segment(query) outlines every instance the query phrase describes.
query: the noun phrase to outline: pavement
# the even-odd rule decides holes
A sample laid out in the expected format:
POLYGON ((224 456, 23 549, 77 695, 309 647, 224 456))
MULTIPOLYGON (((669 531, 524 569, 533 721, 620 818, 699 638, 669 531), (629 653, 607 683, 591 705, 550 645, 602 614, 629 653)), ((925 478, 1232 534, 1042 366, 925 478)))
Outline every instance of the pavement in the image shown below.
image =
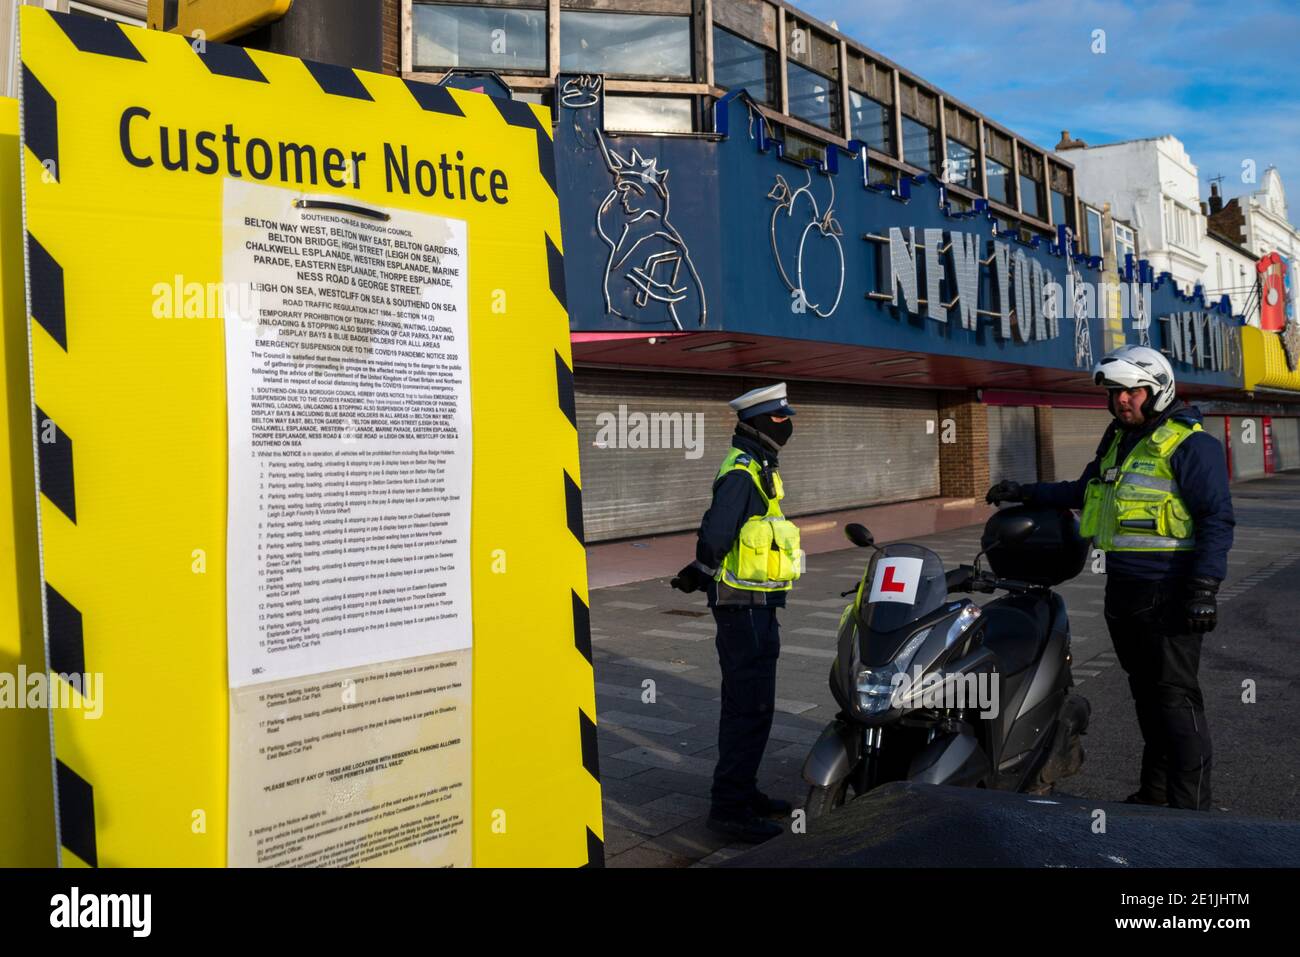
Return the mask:
MULTIPOLYGON (((672 591, 665 576, 590 591, 606 864, 611 867, 679 867, 719 865, 750 848, 709 832, 704 825, 716 749, 720 681, 712 617, 702 596, 672 591)), ((1220 624, 1203 645, 1200 677, 1214 742, 1214 803, 1233 813, 1273 819, 1300 820, 1300 749, 1295 746, 1292 709, 1300 684, 1294 649, 1300 618, 1300 589, 1293 584, 1300 565, 1300 471, 1233 485, 1238 530, 1220 600, 1220 624)), ((801 806, 807 792, 799 773, 809 748, 837 710, 827 685, 839 614, 849 600, 838 594, 857 585, 869 553, 850 546, 814 555, 782 614, 776 717, 759 776, 760 789, 801 806)), ((1136 788, 1141 744, 1126 678, 1114 655, 1102 615, 1104 572, 1090 563, 1079 577, 1058 588, 1069 609, 1073 635, 1074 673, 1078 689, 1093 705, 1083 770, 1058 788, 1071 796, 1099 801, 1119 800, 1136 788)), ((935 550, 949 567, 974 559, 982 526, 978 524, 905 539, 935 550)), ((684 546, 676 569, 694 555, 684 546)))

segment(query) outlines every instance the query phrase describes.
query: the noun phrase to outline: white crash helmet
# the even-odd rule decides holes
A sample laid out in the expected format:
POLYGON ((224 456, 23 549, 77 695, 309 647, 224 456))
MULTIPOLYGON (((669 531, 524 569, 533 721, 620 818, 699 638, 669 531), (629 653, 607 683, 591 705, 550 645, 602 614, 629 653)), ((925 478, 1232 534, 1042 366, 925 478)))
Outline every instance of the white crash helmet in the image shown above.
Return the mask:
POLYGON ((1143 414, 1165 411, 1173 402, 1175 397, 1175 380, 1172 367, 1164 355, 1151 347, 1127 345, 1113 351, 1105 356, 1093 368, 1093 379, 1095 384, 1110 389, 1130 389, 1146 386, 1150 391, 1150 397, 1144 405, 1143 414))

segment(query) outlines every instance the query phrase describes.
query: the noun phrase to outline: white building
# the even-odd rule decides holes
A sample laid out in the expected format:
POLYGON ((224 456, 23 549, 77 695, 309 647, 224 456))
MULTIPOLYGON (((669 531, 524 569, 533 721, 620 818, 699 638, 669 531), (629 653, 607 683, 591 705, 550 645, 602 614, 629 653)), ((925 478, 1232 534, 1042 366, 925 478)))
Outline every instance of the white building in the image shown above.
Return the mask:
POLYGON ((1300 261, 1300 232, 1290 221, 1281 179, 1275 168, 1267 169, 1257 192, 1224 203, 1215 185, 1211 184, 1209 204, 1201 202, 1198 171, 1180 140, 1170 135, 1089 147, 1065 134, 1056 149, 1075 164, 1078 195, 1099 202, 1109 202, 1116 220, 1128 220, 1137 230, 1140 257, 1148 260, 1157 275, 1168 271, 1182 291, 1190 293, 1200 284, 1210 304, 1229 296, 1234 314, 1245 316, 1250 324, 1259 325, 1257 260, 1271 251, 1300 261))
POLYGON ((1300 230, 1290 221, 1285 192, 1279 172, 1270 166, 1264 173, 1258 190, 1223 204, 1221 209, 1215 210, 1212 195, 1211 213, 1219 232, 1238 242, 1258 258, 1274 251, 1287 258, 1300 260, 1300 230))
POLYGON ((1139 256, 1148 260, 1157 274, 1171 272, 1180 289, 1190 292, 1204 277, 1208 263, 1202 247, 1207 227, 1201 210, 1198 172, 1180 140, 1169 135, 1090 147, 1064 137, 1056 150, 1075 165, 1077 195, 1099 202, 1109 202, 1114 218, 1134 224, 1140 238, 1139 256))

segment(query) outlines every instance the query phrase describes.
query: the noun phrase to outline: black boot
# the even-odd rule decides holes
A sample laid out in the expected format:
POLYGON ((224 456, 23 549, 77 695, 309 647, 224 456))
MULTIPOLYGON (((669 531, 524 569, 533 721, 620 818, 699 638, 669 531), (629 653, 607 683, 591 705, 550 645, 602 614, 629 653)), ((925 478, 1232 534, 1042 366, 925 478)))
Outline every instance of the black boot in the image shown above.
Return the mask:
POLYGON ((744 842, 759 843, 782 834, 783 828, 773 821, 763 819, 753 815, 721 816, 711 813, 706 822, 706 826, 710 830, 744 842))
POLYGON ((786 816, 792 813, 793 807, 790 802, 776 798, 772 798, 758 791, 751 802, 751 808, 755 815, 762 816, 786 816))

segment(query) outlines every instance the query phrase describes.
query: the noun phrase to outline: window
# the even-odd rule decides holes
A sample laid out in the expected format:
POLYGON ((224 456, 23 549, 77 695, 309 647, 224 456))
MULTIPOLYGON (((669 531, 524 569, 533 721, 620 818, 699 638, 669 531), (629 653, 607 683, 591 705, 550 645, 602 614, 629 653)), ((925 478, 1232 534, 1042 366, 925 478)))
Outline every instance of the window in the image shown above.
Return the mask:
POLYGON ((1076 215, 1070 171, 1051 162, 1048 167, 1050 180, 1049 185, 1052 210, 1052 221, 1054 225, 1063 225, 1074 226, 1076 215))
POLYGON ((949 138, 947 146, 947 181, 974 191, 978 189, 977 164, 977 155, 975 150, 963 143, 949 138))
POLYGON ((894 154, 893 141, 892 112, 888 106, 854 90, 849 90, 850 104, 851 137, 867 143, 869 147, 886 154, 894 154))
POLYGON ((1123 269, 1126 261, 1125 257, 1129 254, 1136 255, 1136 245, 1134 232, 1131 228, 1115 222, 1114 229, 1116 252, 1116 261, 1118 269, 1123 269))
POLYGON ((928 172, 935 171, 935 155, 937 136, 936 131, 905 115, 902 119, 903 133, 903 153, 905 162, 928 172))
POLYGON ((896 188, 898 181, 898 173, 895 168, 873 161, 868 161, 868 183, 874 185, 886 185, 896 188))
POLYGON ((777 58, 775 53, 720 27, 714 26, 713 38, 714 84, 730 90, 743 88, 757 101, 771 105, 777 104, 778 91, 777 58))
POLYGON ((1019 154, 1019 187, 1022 214, 1038 219, 1045 219, 1043 198, 1043 160, 1041 156, 1021 147, 1019 154))
POLYGON ((547 67, 547 33, 545 8, 525 9, 515 7, 451 5, 419 3, 413 5, 413 68, 417 70, 442 70, 450 68, 490 69, 505 72, 544 72, 547 67))
POLYGON ((948 181, 974 191, 979 191, 978 146, 979 121, 977 117, 945 103, 944 112, 947 141, 945 150, 947 165, 946 171, 948 181))
POLYGON ((783 152, 785 157, 803 162, 816 162, 824 165, 826 158, 826 147, 821 143, 787 129, 784 133, 783 146, 783 152))
POLYGON ((1056 190, 1051 190, 1052 220, 1054 225, 1072 225, 1072 218, 1069 214, 1069 200, 1067 196, 1056 190))
POLYGON ((989 127, 986 121, 985 130, 986 174, 989 199, 1007 206, 1014 206, 1014 185, 1012 181, 1012 142, 1009 137, 989 127))
POLYGON ((561 71, 601 73, 611 75, 680 79, 692 79, 691 17, 592 12, 564 10, 560 16, 561 71))
POLYGON ((998 161, 990 158, 986 161, 987 169, 988 197, 992 200, 1008 206, 1012 205, 1013 201, 1011 194, 1011 169, 998 161))
POLYGON ((938 103, 937 96, 909 81, 900 81, 900 109, 902 113, 903 159, 906 163, 928 172, 934 172, 939 169, 938 140, 937 132, 938 120, 938 103))
POLYGON ((1195 249, 1196 225, 1194 215, 1190 210, 1171 199, 1165 198, 1163 205, 1163 220, 1167 242, 1188 249, 1195 249))
POLYGON ((893 70, 852 51, 848 51, 848 72, 850 119, 849 137, 860 140, 879 152, 897 156, 893 125, 893 107, 894 103, 893 70))
POLYGON ((632 96, 612 93, 605 96, 605 130, 637 132, 692 132, 692 99, 685 97, 632 96))
POLYGON ((1041 207, 1041 185, 1031 177, 1021 174, 1020 178, 1021 210, 1024 214, 1039 219, 1043 218, 1041 207))
POLYGON ((1100 212, 1090 207, 1085 207, 1085 228, 1086 250, 1089 255, 1099 257, 1103 255, 1102 240, 1102 217, 1100 212))
POLYGON ((838 82, 813 71, 789 59, 787 67, 789 106, 790 115, 831 131, 838 132, 840 128, 839 116, 840 110, 838 82))

